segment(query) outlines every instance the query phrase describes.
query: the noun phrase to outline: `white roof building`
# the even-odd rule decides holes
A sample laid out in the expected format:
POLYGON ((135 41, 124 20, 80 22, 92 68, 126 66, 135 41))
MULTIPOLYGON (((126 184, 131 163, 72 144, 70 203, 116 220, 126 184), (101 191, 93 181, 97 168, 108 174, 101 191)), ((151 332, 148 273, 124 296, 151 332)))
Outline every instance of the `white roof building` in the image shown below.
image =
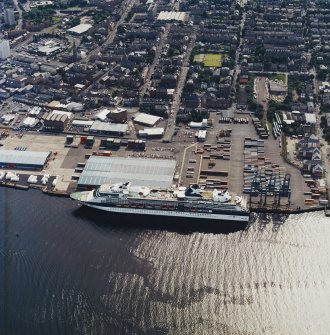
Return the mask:
POLYGON ((34 115, 36 116, 40 114, 42 108, 39 106, 33 106, 29 111, 28 115, 29 114, 30 115, 34 115))
POLYGON ((65 115, 70 119, 72 118, 73 114, 71 112, 67 112, 59 110, 55 110, 51 112, 51 115, 55 114, 58 115, 65 115))
POLYGON ((110 112, 108 109, 102 109, 94 115, 92 116, 92 120, 95 120, 106 121, 110 112))
POLYGON ((38 119, 32 117, 28 117, 24 119, 22 125, 25 127, 29 128, 33 128, 37 125, 38 121, 38 119))
POLYGON ((205 130, 199 130, 197 133, 197 135, 198 141, 202 142, 205 141, 207 135, 207 131, 205 130))
POLYGON ((81 120, 77 119, 72 121, 71 125, 75 127, 91 127, 93 125, 94 121, 86 120, 81 120))
POLYGON ((38 169, 42 169, 51 153, 52 152, 44 152, 28 151, 6 150, 0 150, 0 168, 21 169, 26 169, 31 170, 38 169))
POLYGON ((139 130, 139 136, 142 137, 160 137, 164 135, 164 128, 149 128, 151 129, 147 129, 139 130))
POLYGON ((1 123, 5 124, 3 125, 8 125, 9 123, 15 119, 15 115, 11 114, 7 114, 3 115, 0 119, 1 123))
POLYGON ((126 181, 130 181, 135 186, 159 187, 166 188, 172 185, 176 164, 176 160, 152 159, 125 157, 109 157, 91 156, 88 160, 78 182, 78 187, 86 187, 100 185, 106 183, 114 183, 126 181))
POLYGON ((168 21, 186 21, 188 16, 187 13, 183 12, 167 11, 161 11, 158 16, 157 19, 157 20, 168 21))
POLYGON ((156 116, 148 114, 143 113, 139 113, 134 119, 134 122, 144 125, 152 127, 153 126, 162 119, 161 118, 161 117, 156 116))
POLYGON ((124 136, 127 132, 128 128, 128 124, 117 124, 109 123, 98 121, 94 121, 89 131, 91 133, 101 134, 108 135, 113 135, 124 136))
POLYGON ((306 113, 304 114, 305 116, 306 123, 311 124, 316 124, 316 115, 312 113, 306 113))
POLYGON ((193 121, 189 123, 189 127, 194 128, 206 128, 208 124, 207 123, 207 119, 203 119, 202 122, 193 122, 193 121))
POLYGON ((81 35, 85 33, 90 29, 92 28, 92 25, 90 24, 84 23, 86 24, 80 24, 71 28, 67 30, 67 32, 76 35, 81 35))

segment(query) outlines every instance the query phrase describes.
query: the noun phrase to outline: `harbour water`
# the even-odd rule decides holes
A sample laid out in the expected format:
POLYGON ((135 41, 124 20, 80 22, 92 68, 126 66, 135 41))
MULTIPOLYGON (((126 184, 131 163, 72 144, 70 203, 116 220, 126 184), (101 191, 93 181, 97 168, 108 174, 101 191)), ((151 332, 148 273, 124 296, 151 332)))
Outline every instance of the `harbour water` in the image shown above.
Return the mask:
POLYGON ((245 335, 250 334, 321 335, 330 333, 330 220, 321 213, 312 213, 290 216, 283 222, 277 219, 268 221, 257 219, 248 230, 225 234, 163 228, 157 217, 158 229, 140 225, 137 218, 128 226, 121 227, 120 222, 109 222, 94 212, 87 212, 68 199, 45 196, 40 192, 32 190, 26 192, 12 189, 0 188, 0 334, 42 334, 207 334, 245 335))

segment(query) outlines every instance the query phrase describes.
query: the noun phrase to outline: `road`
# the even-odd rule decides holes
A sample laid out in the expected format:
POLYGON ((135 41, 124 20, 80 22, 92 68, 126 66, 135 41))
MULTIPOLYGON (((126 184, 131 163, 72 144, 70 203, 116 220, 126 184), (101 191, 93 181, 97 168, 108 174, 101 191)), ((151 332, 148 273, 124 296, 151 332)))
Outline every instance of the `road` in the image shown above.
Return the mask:
POLYGON ((264 110, 267 110, 268 104, 268 87, 267 89, 268 82, 268 78, 264 77, 256 77, 256 81, 257 103, 260 105, 262 105, 264 110))
POLYGON ((18 12, 19 16, 19 17, 17 25, 17 30, 21 30, 22 28, 22 11, 18 4, 18 0, 12 0, 16 10, 18 12))
POLYGON ((144 85, 141 87, 140 92, 140 97, 143 98, 143 97, 150 86, 151 82, 151 77, 157 64, 159 63, 159 59, 162 52, 164 46, 167 40, 168 35, 170 28, 170 24, 166 24, 165 29, 165 31, 161 33, 160 39, 155 52, 155 57, 152 64, 149 66, 147 74, 145 80, 144 85))
MULTIPOLYGON (((316 133, 317 137, 320 139, 321 148, 320 146, 322 158, 324 171, 324 177, 326 181, 328 188, 328 199, 330 199, 330 157, 328 157, 327 149, 330 147, 323 137, 323 133, 321 127, 321 116, 319 113, 319 104, 315 104, 315 113, 317 122, 316 125, 316 133)), ((315 78, 315 91, 316 89, 317 82, 315 78)))
POLYGON ((180 73, 177 86, 175 91, 170 115, 168 119, 168 123, 164 137, 164 141, 171 141, 174 134, 175 129, 176 117, 180 107, 181 98, 182 92, 186 81, 187 73, 188 75, 190 57, 191 53, 196 41, 197 35, 197 27, 193 27, 192 32, 190 38, 190 42, 186 51, 183 59, 180 73))
POLYGON ((184 167, 187 165, 186 162, 187 164, 186 160, 186 156, 187 150, 192 148, 193 147, 197 145, 197 143, 192 143, 192 144, 186 147, 185 148, 183 154, 182 162, 180 171, 179 180, 179 184, 180 186, 182 181, 183 171, 184 167))
POLYGON ((236 85, 239 73, 240 73, 240 69, 239 58, 241 52, 241 48, 243 39, 242 36, 246 18, 246 14, 244 11, 240 24, 240 41, 238 46, 236 50, 235 57, 235 63, 234 70, 232 87, 234 93, 236 90, 236 85))

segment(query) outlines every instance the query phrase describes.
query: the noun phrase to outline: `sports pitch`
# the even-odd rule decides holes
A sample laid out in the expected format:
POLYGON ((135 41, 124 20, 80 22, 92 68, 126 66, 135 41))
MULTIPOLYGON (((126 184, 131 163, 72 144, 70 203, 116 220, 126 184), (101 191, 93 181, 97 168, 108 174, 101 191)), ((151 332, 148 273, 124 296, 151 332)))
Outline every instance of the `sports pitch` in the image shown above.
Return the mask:
POLYGON ((221 65, 222 55, 220 54, 198 54, 194 56, 194 61, 197 62, 203 62, 205 67, 220 67, 221 65))

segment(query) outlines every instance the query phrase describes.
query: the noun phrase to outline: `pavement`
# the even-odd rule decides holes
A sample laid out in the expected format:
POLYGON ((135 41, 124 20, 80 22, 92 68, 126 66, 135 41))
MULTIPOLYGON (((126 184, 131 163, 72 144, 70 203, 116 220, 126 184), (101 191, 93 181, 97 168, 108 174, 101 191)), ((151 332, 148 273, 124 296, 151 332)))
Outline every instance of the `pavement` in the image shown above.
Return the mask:
MULTIPOLYGON (((52 176, 60 176, 56 187, 58 191, 66 191, 71 181, 71 177, 74 173, 74 168, 62 168, 63 162, 68 153, 69 149, 64 147, 66 139, 64 136, 57 136, 33 134, 24 134, 21 138, 12 133, 4 142, 3 149, 14 150, 18 146, 22 146, 27 148, 27 150, 36 151, 51 151, 52 153, 48 162, 43 171, 31 171, 31 174, 42 175, 46 173, 52 176)), ((26 174, 27 171, 14 170, 17 174, 26 174)))

